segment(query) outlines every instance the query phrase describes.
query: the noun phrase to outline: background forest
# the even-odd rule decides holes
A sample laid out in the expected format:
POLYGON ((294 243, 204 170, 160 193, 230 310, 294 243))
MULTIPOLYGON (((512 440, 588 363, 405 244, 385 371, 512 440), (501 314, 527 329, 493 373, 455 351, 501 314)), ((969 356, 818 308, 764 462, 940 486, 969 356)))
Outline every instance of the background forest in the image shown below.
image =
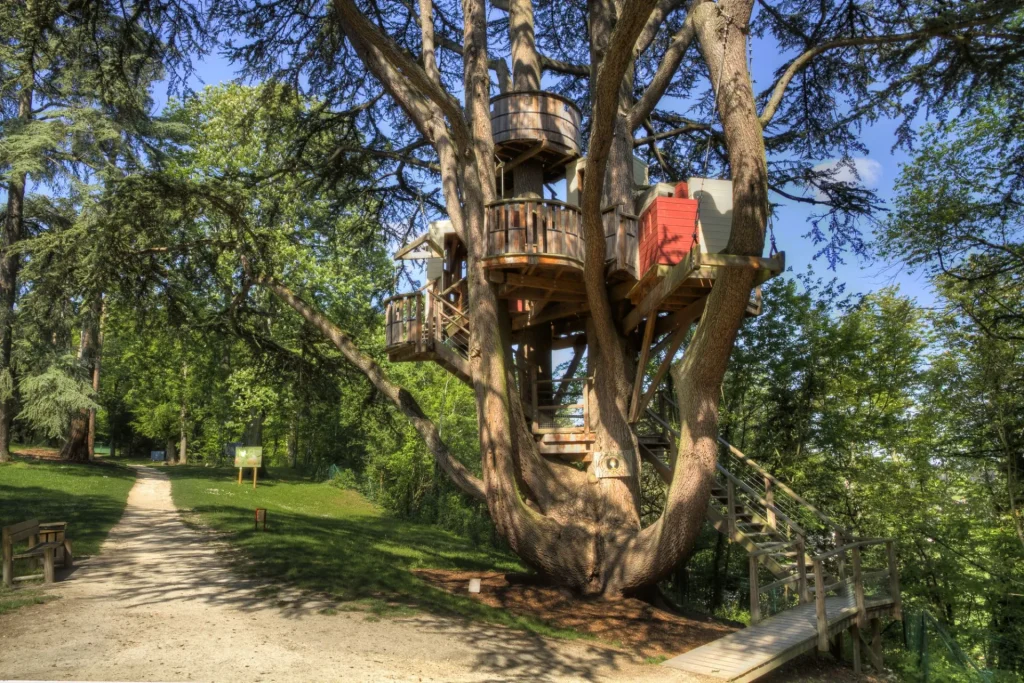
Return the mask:
MULTIPOLYGON (((371 155, 331 165, 336 138, 359 139, 342 116, 280 84, 216 86, 173 101, 158 115, 151 114, 150 87, 162 77, 149 44, 140 36, 132 78, 112 89, 102 78, 66 78, 66 73, 101 74, 103 65, 70 62, 42 80, 26 110, 18 96, 18 53, 0 51, 1 161, 7 197, 0 288, 5 301, 0 399, 10 414, 13 443, 57 445, 68 459, 89 458, 98 444, 117 457, 148 457, 150 449, 166 450, 172 463, 222 464, 230 442, 262 446, 270 466, 296 468, 317 479, 357 489, 395 515, 433 523, 483 544, 498 544, 484 508, 458 493, 410 426, 320 333, 264 292, 236 292, 247 252, 273 260, 307 298, 354 335, 384 366, 382 302, 419 275, 393 266, 389 252, 425 227, 422 205, 405 224, 383 211, 366 188, 377 160, 371 155), (16 211, 25 217, 21 233, 10 230, 16 211)), ((981 667, 1024 674, 1024 292, 1024 124, 1009 103, 995 96, 979 115, 923 129, 914 161, 904 168, 890 212, 878 211, 863 257, 923 271, 934 288, 934 302, 925 307, 892 288, 860 293, 857 284, 788 272, 764 286, 764 314, 746 321, 732 356, 723 397, 723 436, 858 535, 898 538, 905 603, 911 613, 928 610, 981 667)), ((747 558, 709 528, 696 555, 663 584, 665 595, 686 608, 742 618, 747 558)), ((412 392, 460 461, 478 473, 476 418, 472 391, 432 363, 387 365, 395 381, 412 392)), ((648 476, 644 509, 656 515, 663 489, 648 476)), ((48 47, 54 60, 78 38, 71 32, 48 47)))

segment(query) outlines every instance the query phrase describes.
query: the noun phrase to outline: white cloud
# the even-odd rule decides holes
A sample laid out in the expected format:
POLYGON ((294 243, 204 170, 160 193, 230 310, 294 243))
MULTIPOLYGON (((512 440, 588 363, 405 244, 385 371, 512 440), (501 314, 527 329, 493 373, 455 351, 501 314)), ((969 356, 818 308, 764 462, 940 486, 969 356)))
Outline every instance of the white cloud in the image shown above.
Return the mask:
MULTIPOLYGON (((882 163, 870 158, 853 158, 845 160, 834 160, 822 163, 813 167, 813 171, 833 171, 831 181, 867 188, 875 188, 883 173, 882 163)), ((812 187, 817 190, 816 199, 820 201, 828 201, 828 195, 812 183, 812 187)))

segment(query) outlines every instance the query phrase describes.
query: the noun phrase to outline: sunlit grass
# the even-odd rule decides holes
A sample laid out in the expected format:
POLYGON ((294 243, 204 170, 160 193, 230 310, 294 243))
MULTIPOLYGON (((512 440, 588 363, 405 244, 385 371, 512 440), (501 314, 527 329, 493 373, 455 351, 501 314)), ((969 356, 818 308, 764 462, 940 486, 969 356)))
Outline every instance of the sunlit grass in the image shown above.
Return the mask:
POLYGON ((578 632, 558 628, 529 617, 518 616, 429 586, 409 570, 420 568, 514 572, 523 570, 514 557, 485 547, 474 547, 471 541, 427 525, 415 524, 389 516, 356 492, 306 480, 284 470, 275 472, 275 477, 252 488, 251 479, 238 486, 235 468, 167 467, 172 480, 174 503, 209 527, 224 533, 227 540, 245 553, 244 571, 261 577, 282 580, 287 584, 327 594, 342 603, 337 609, 365 611, 370 618, 405 616, 412 608, 452 614, 560 637, 582 637, 578 632), (254 530, 254 512, 256 507, 267 508, 268 531, 254 530))

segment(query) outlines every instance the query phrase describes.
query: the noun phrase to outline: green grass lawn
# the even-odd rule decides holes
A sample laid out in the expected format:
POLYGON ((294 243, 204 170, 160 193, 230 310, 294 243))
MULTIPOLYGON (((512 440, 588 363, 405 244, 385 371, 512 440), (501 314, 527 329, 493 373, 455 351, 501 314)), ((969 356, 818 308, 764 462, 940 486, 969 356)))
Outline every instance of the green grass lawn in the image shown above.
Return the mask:
POLYGON ((236 469, 188 466, 165 468, 172 480, 174 503, 204 525, 227 534, 227 540, 244 552, 243 571, 328 595, 382 613, 408 611, 410 607, 469 617, 562 637, 581 637, 578 633, 553 627, 531 618, 521 617, 431 587, 408 570, 426 568, 492 571, 523 571, 514 557, 473 546, 468 540, 427 525, 416 524, 390 517, 357 493, 295 477, 288 470, 275 470, 275 476, 252 490, 251 475, 238 486, 236 469), (255 507, 268 509, 268 532, 253 531, 255 507))
MULTIPOLYGON (((36 460, 16 457, 12 463, 0 465, 0 528, 34 518, 44 522, 66 521, 76 557, 95 554, 111 528, 120 518, 135 478, 133 471, 122 466, 62 463, 58 461, 36 460)), ((25 573, 25 567, 18 565, 15 574, 25 573)))
POLYGON ((78 464, 16 458, 14 462, 0 465, 0 527, 35 518, 43 522, 66 521, 76 555, 94 555, 110 529, 120 518, 125 506, 128 494, 135 481, 134 472, 126 467, 108 465, 78 464))

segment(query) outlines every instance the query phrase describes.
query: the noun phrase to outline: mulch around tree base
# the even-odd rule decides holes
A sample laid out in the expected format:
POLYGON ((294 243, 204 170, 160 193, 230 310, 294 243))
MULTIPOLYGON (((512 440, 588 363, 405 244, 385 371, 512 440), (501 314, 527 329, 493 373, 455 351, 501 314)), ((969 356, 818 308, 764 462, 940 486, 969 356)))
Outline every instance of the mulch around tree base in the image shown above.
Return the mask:
POLYGON ((507 581, 505 574, 441 570, 414 570, 416 575, 429 583, 450 593, 465 595, 493 607, 503 609, 515 614, 533 617, 555 626, 593 635, 601 641, 630 650, 642 657, 672 657, 736 631, 736 627, 705 617, 696 616, 689 618, 660 610, 641 600, 629 599, 610 601, 580 599, 561 589, 549 586, 507 581), (481 592, 473 595, 467 591, 470 578, 481 578, 481 592))

